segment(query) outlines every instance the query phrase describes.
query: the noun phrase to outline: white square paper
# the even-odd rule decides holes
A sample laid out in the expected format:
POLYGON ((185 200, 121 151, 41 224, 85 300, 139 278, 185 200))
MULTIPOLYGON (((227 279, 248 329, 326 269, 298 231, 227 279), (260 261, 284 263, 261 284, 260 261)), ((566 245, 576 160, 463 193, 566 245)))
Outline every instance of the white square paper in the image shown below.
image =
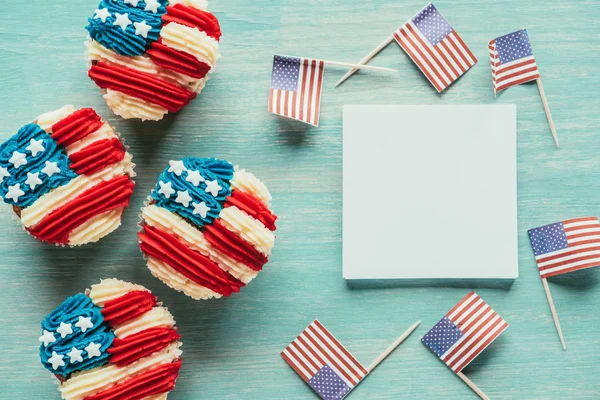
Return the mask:
POLYGON ((369 106, 353 105, 344 107, 343 136, 343 273, 344 279, 515 279, 518 275, 516 136, 516 105, 410 106, 369 106))

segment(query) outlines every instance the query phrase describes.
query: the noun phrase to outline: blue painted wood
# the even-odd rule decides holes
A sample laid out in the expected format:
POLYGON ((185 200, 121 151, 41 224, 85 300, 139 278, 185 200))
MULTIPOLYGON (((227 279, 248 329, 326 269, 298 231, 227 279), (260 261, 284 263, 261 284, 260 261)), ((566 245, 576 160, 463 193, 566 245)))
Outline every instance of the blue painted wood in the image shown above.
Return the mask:
MULTIPOLYGON (((538 2, 534 0, 440 0, 435 3, 481 61, 443 95, 438 95, 395 43, 383 51, 373 64, 398 68, 398 74, 360 73, 337 90, 332 87, 344 70, 326 69, 320 129, 313 129, 266 114, 271 55, 275 52, 355 62, 424 5, 422 0, 253 0, 212 1, 211 7, 223 25, 222 60, 202 96, 178 115, 157 123, 126 122, 112 115, 86 73, 83 49, 86 19, 96 7, 96 1, 32 0, 26 3, 5 1, 0 18, 0 121, 2 140, 39 114, 67 103, 95 108, 122 132, 134 155, 138 174, 136 191, 121 228, 100 243, 72 250, 42 245, 25 235, 7 211, 1 214, 0 269, 0 373, 4 378, 2 399, 58 398, 51 377, 40 365, 37 353, 39 324, 43 316, 66 297, 107 276, 135 281, 154 290, 176 316, 184 342, 184 368, 171 399, 311 399, 311 391, 280 358, 279 352, 316 316, 366 365, 416 319, 424 319, 420 329, 354 391, 353 399, 452 399, 475 398, 468 388, 418 342, 418 338, 473 286, 512 326, 464 372, 492 398, 600 399, 599 270, 588 270, 550 280, 569 350, 561 351, 526 235, 529 228, 575 216, 600 214, 598 108, 600 71, 597 25, 600 9, 596 0, 538 2), (429 283, 409 286, 349 287, 341 277, 342 104, 485 104, 498 102, 518 104, 518 146, 520 278, 508 287, 487 288, 465 282, 446 287, 429 283), (280 216, 276 248, 266 270, 241 293, 223 301, 196 302, 165 287, 150 275, 142 260, 135 237, 140 206, 169 159, 187 155, 224 157, 249 169, 266 182, 274 195, 273 207, 280 216), (563 148, 555 150, 535 84, 515 86, 494 100, 487 54, 487 40, 523 27, 528 28, 563 148)), ((382 197, 368 199, 372 217, 377 219, 390 204, 382 197)), ((379 171, 375 160, 364 165, 375 173, 390 173, 391 185, 398 172, 379 171)), ((401 247, 396 261, 402 263, 401 247)))

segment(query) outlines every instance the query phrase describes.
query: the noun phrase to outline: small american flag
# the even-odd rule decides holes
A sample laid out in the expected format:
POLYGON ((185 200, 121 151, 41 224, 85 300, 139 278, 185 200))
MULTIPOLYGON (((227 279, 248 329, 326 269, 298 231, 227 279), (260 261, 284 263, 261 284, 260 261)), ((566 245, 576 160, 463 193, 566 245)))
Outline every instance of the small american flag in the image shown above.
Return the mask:
POLYGON ((338 400, 343 398, 369 373, 318 320, 314 320, 281 354, 281 355, 303 380, 307 382, 316 393, 324 400, 338 400))
POLYGON ((324 62, 320 60, 275 55, 273 62, 268 110, 272 113, 304 122, 315 126, 319 125, 320 104, 323 80, 324 62))
POLYGON ((473 291, 466 296, 453 308, 422 338, 422 342, 434 352, 449 367, 456 373, 460 372, 502 333, 509 325, 473 291))
POLYGON ((493 81, 495 93, 512 86, 531 81, 540 77, 526 29, 508 34, 490 41, 488 46, 490 55, 493 81))
POLYGON ((600 266, 600 224, 597 217, 585 217, 565 221, 533 229, 528 231, 538 267, 542 278, 546 278, 582 269, 600 266))
POLYGON ((393 35, 395 39, 402 48, 406 52, 437 90, 441 92, 461 76, 477 62, 476 58, 458 34, 439 12, 433 4, 429 3, 425 8, 396 31, 393 35))

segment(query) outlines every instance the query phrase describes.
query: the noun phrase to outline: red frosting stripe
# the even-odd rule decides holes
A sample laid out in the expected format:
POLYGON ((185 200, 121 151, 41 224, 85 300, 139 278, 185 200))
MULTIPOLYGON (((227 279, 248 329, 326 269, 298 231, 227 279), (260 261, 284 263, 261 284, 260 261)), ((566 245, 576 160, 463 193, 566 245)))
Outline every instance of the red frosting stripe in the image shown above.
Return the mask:
POLYGON ((93 81, 100 87, 104 89, 112 89, 140 99, 160 106, 171 112, 176 112, 186 106, 189 102, 195 98, 196 93, 188 91, 181 87, 147 73, 142 72, 129 68, 103 62, 98 62, 90 68, 88 74, 93 81))
POLYGON ((140 232, 138 235, 141 241, 140 246, 142 251, 146 254, 156 258, 166 263, 172 268, 194 282, 215 292, 225 296, 229 296, 234 292, 238 292, 244 284, 229 273, 223 270, 216 264, 201 254, 188 247, 175 236, 150 225, 144 225, 144 233, 140 232))
POLYGON ((52 138, 56 140, 59 145, 68 146, 74 143, 88 135, 98 130, 103 124, 100 116, 91 108, 84 108, 74 112, 63 119, 55 123, 52 127, 52 138))
POLYGON ((263 223, 268 230, 275 231, 276 229, 275 223, 277 218, 262 202, 252 195, 239 190, 233 190, 230 196, 227 197, 225 207, 235 206, 249 215, 263 223))
POLYGON ((152 61, 156 64, 164 68, 178 72, 197 79, 203 78, 210 71, 211 67, 207 63, 200 61, 194 56, 188 53, 171 48, 158 41, 152 43, 151 47, 147 52, 152 61))
POLYGON ((151 310, 156 303, 156 297, 147 291, 138 290, 129 292, 117 298, 106 302, 101 311, 105 321, 112 326, 119 325, 127 321, 135 318, 151 310))
POLYGON ((181 365, 181 360, 174 361, 176 362, 161 365, 128 379, 94 395, 85 397, 84 400, 140 400, 146 397, 171 391, 175 386, 175 382, 178 376, 181 365))
POLYGON ((165 348, 171 343, 179 339, 180 337, 176 330, 166 327, 153 327, 128 336, 124 338, 115 338, 107 352, 111 355, 110 362, 120 367, 128 365, 144 357, 152 354, 165 348))
POLYGON ((118 138, 106 139, 94 142, 77 152, 70 155, 69 158, 72 163, 70 167, 78 174, 91 174, 100 170, 112 164, 123 160, 126 153, 124 147, 118 138))
POLYGON ((250 244, 229 230, 217 219, 210 225, 205 225, 204 235, 211 245, 220 251, 238 261, 242 262, 253 270, 260 271, 267 262, 268 258, 257 250, 250 244))
POLYGON ((176 5, 166 7, 167 13, 162 15, 163 25, 173 22, 190 27, 196 28, 218 41, 220 40, 221 34, 220 26, 217 18, 211 13, 207 11, 200 10, 194 7, 188 6, 181 4, 174 4, 176 5))
POLYGON ((53 211, 42 219, 34 228, 28 229, 30 233, 39 239, 45 241, 62 244, 67 244, 70 232, 94 216, 101 214, 120 207, 126 207, 129 203, 130 197, 133 192, 134 183, 126 175, 122 175, 111 180, 102 182, 79 195, 79 196, 53 211))

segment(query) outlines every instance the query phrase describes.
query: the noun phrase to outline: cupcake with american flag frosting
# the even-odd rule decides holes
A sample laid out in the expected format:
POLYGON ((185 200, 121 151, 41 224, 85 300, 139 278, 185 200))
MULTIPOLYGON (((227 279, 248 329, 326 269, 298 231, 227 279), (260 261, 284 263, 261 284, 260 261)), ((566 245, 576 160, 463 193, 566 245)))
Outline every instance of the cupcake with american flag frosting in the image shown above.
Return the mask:
POLYGON ((171 287, 195 299, 219 298, 237 292, 254 278, 268 261, 275 241, 276 217, 270 209, 271 195, 265 185, 253 174, 237 167, 226 161, 213 158, 185 158, 178 160, 172 160, 160 176, 147 204, 142 210, 141 219, 140 246, 152 274, 171 287))
POLYGON ((119 227, 124 209, 128 206, 133 190, 134 165, 131 156, 112 127, 107 123, 91 108, 76 109, 72 106, 66 106, 58 110, 41 115, 32 123, 25 125, 12 137, 0 146, 0 196, 13 210, 29 233, 41 241, 61 245, 75 246, 97 241, 119 227))
POLYGON ((169 112, 177 112, 187 105, 202 91, 219 57, 218 47, 222 32, 217 18, 206 10, 207 4, 205 0, 102 0, 86 28, 89 34, 86 55, 90 65, 88 75, 102 90, 105 100, 114 113, 126 119, 160 120, 169 112))
POLYGON ((175 386, 181 365, 180 337, 175 326, 175 320, 167 308, 161 306, 154 295, 145 287, 114 279, 106 279, 95 285, 88 291, 69 297, 58 307, 45 317, 41 325, 40 354, 42 365, 58 378, 61 397, 68 400, 126 400, 166 400, 168 394, 175 386))

